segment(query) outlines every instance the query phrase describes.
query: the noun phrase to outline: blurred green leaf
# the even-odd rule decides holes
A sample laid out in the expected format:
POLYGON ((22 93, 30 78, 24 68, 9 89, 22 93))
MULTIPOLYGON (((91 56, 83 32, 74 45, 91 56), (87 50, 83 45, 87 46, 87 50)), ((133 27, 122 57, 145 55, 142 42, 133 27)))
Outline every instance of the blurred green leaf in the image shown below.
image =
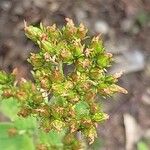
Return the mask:
POLYGON ((147 144, 145 142, 141 141, 139 142, 138 142, 137 146, 137 150, 149 150, 149 148, 147 144))
POLYGON ((11 98, 7 99, 5 99, 1 101, 0 102, 0 110, 5 116, 10 118, 11 121, 13 121, 18 118, 17 114, 19 110, 19 104, 15 99, 11 98))
POLYGON ((8 134, 9 129, 15 128, 13 127, 15 126, 11 123, 1 123, 0 126, 0 150, 19 150, 17 149, 22 150, 35 150, 33 143, 32 138, 31 138, 27 135, 26 134, 18 135, 18 134, 11 136, 8 134))
POLYGON ((39 141, 43 144, 54 147, 57 147, 58 150, 61 149, 62 149, 63 145, 62 140, 64 136, 65 132, 65 131, 58 132, 53 130, 48 133, 45 132, 41 130, 39 130, 39 141))
POLYGON ((31 117, 24 118, 20 118, 20 117, 14 121, 14 124, 17 129, 26 130, 33 130, 37 128, 37 122, 35 117, 29 116, 31 117))
POLYGON ((89 146, 89 150, 101 150, 99 149, 103 146, 103 142, 99 139, 101 138, 97 138, 97 140, 96 138, 93 144, 89 146))
POLYGON ((146 13, 148 12, 143 11, 142 13, 141 11, 137 17, 137 21, 141 24, 139 25, 144 25, 150 21, 150 14, 146 13))

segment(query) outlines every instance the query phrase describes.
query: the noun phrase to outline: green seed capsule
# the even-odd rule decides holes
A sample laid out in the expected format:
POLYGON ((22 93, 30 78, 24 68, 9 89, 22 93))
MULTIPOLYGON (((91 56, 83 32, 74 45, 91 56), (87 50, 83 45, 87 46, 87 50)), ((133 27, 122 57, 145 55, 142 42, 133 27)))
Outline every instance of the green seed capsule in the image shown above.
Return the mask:
POLYGON ((77 36, 82 39, 85 38, 87 31, 88 31, 86 27, 82 24, 80 24, 78 29, 77 32, 77 36))
POLYGON ((60 131, 64 128, 65 124, 65 123, 59 120, 54 120, 52 123, 52 125, 54 128, 55 129, 59 131, 60 131))
POLYGON ((25 35, 30 39, 36 42, 42 33, 41 29, 38 28, 33 26, 27 26, 29 27, 25 27, 25 35))
POLYGON ((0 71, 0 84, 7 84, 5 83, 9 82, 9 76, 4 72, 0 71))
POLYGON ((110 117, 108 115, 102 112, 98 112, 100 113, 95 113, 92 118, 94 121, 98 122, 108 119, 110 117))
POLYGON ((102 76, 103 72, 104 71, 98 68, 92 68, 89 73, 91 79, 94 80, 99 80, 102 76))
POLYGON ((110 66, 111 58, 111 56, 106 54, 104 55, 102 55, 98 56, 97 61, 98 66, 101 68, 105 68, 110 66))
POLYGON ((94 37, 91 42, 90 48, 93 48, 95 51, 95 53, 103 53, 104 51, 104 47, 102 41, 103 40, 98 39, 101 37, 98 36, 96 37, 94 37))
POLYGON ((28 62, 32 64, 35 68, 41 67, 43 65, 43 61, 41 56, 38 54, 31 53, 31 56, 28 60, 28 62))
POLYGON ((91 63, 89 59, 84 59, 86 58, 82 57, 78 59, 76 63, 76 67, 79 72, 84 72, 88 70, 86 69, 88 69, 91 67, 91 63))
POLYGON ((0 71, 0 84, 4 84, 13 82, 14 80, 14 76, 13 75, 9 75, 4 72, 5 71, 0 71))
POLYGON ((73 44, 73 50, 74 56, 79 57, 83 55, 84 45, 81 44, 81 40, 79 39, 77 40, 75 40, 73 44))
POLYGON ((51 43, 47 41, 44 40, 39 42, 38 43, 41 48, 42 49, 46 52, 50 52, 50 53, 54 52, 54 49, 51 43))
POLYGON ((60 53, 60 57, 64 63, 72 63, 73 58, 72 54, 69 50, 65 49, 63 49, 60 53))

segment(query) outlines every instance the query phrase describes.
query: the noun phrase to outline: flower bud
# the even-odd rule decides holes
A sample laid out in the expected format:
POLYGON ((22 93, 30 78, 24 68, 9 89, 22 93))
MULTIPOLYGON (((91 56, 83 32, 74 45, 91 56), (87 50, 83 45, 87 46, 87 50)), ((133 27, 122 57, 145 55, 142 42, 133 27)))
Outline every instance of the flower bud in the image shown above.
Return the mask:
POLYGON ((102 70, 98 68, 92 68, 89 73, 90 78, 93 80, 99 80, 103 75, 103 70, 102 70))
POLYGON ((43 144, 39 144, 36 146, 36 150, 48 150, 48 146, 43 144))
POLYGON ((97 133, 95 127, 91 125, 91 126, 84 130, 84 134, 89 140, 89 144, 92 144, 93 143, 95 138, 97 137, 97 133))
POLYGON ((18 132, 16 128, 9 128, 8 130, 8 134, 11 138, 12 137, 16 136, 18 132))
POLYGON ((15 92, 14 94, 14 90, 13 92, 12 89, 4 89, 2 95, 3 97, 7 97, 8 98, 14 96, 15 92))
POLYGON ((75 40, 74 39, 73 48, 73 52, 74 56, 78 57, 84 55, 83 53, 84 47, 85 46, 81 44, 81 40, 79 39, 75 40))
POLYGON ((97 61, 98 67, 103 68, 109 67, 110 65, 111 60, 112 62, 111 57, 113 56, 109 53, 110 54, 100 55, 98 56, 97 61))
POLYGON ((54 52, 54 48, 53 48, 51 43, 48 41, 43 40, 43 41, 38 42, 39 45, 42 50, 44 50, 44 52, 46 52, 53 53, 54 52))
POLYGON ((49 106, 45 104, 45 105, 39 108, 33 110, 33 114, 35 111, 35 114, 37 114, 41 117, 47 117, 45 118, 50 117, 50 107, 49 106))
POLYGON ((95 55, 94 49, 92 48, 86 48, 84 52, 85 56, 88 57, 94 57, 95 55))
POLYGON ((55 120, 52 122, 52 126, 57 130, 60 131, 64 128, 65 124, 65 123, 59 120, 55 120))
POLYGON ((97 122, 100 122, 109 118, 108 114, 102 113, 104 112, 98 112, 100 113, 95 113, 92 117, 93 120, 97 122))
POLYGON ((91 42, 90 48, 93 48, 94 49, 96 54, 99 53, 103 53, 105 49, 104 48, 102 41, 101 39, 100 41, 100 36, 96 36, 98 37, 94 37, 91 42))
POLYGON ((110 86, 110 87, 113 92, 117 92, 125 94, 129 93, 127 91, 127 90, 117 85, 114 85, 110 86))
POLYGON ((71 37, 72 39, 72 35, 76 34, 77 30, 77 29, 74 25, 73 21, 71 19, 67 18, 66 19, 67 23, 65 28, 65 32, 66 36, 71 37))
POLYGON ((72 53, 68 50, 67 49, 63 49, 60 53, 60 57, 64 63, 72 63, 73 59, 72 53))
POLYGON ((49 33, 54 33, 56 30, 56 24, 51 25, 53 26, 49 26, 46 28, 49 33))
POLYGON ((79 27, 77 31, 77 36, 82 39, 85 38, 86 35, 88 30, 82 23, 79 25, 79 27))
POLYGON ((41 56, 38 54, 31 53, 31 55, 29 59, 28 58, 28 62, 32 64, 33 66, 37 68, 42 66, 43 64, 42 56, 41 56))
POLYGON ((16 95, 16 97, 19 101, 24 102, 28 99, 28 95, 25 91, 21 90, 19 90, 18 92, 17 90, 15 97, 16 95))
POLYGON ((32 112, 30 108, 25 107, 21 108, 22 109, 18 112, 18 116, 21 116, 25 118, 25 117, 29 116, 32 112))
POLYGON ((95 101, 96 97, 96 92, 91 90, 91 91, 86 92, 85 94, 85 98, 88 102, 93 101, 95 101))
POLYGON ((10 75, 4 72, 5 71, 0 71, 0 84, 4 85, 9 83, 10 84, 16 80, 13 79, 15 79, 13 75, 10 75))
POLYGON ((41 29, 33 26, 25 26, 25 35, 30 39, 36 42, 39 38, 42 33, 41 29))
POLYGON ((90 69, 91 63, 89 59, 84 59, 86 58, 82 57, 78 59, 76 63, 76 67, 79 72, 85 72, 89 67, 90 69))
POLYGON ((51 73, 50 79, 52 80, 50 81, 58 82, 62 82, 64 78, 64 77, 61 71, 57 69, 54 69, 51 73))
POLYGON ((43 89, 48 90, 51 88, 51 81, 47 78, 45 77, 40 80, 41 86, 43 89))

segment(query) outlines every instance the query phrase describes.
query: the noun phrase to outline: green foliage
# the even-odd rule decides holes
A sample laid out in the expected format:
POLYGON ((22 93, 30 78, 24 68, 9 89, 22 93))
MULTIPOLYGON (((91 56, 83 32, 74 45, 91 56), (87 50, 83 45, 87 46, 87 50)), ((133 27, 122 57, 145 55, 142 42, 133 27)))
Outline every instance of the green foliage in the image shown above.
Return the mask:
POLYGON ((64 131, 58 133, 57 131, 52 130, 51 132, 47 133, 46 133, 42 131, 39 132, 39 140, 42 144, 47 145, 49 146, 47 147, 52 147, 53 148, 57 147, 57 149, 61 149, 59 150, 63 149, 63 145, 62 140, 64 136, 65 132, 64 134, 64 131))
POLYGON ((143 11, 139 12, 139 13, 136 18, 138 23, 142 26, 146 24, 150 21, 150 13, 149 12, 147 13, 146 11, 143 11))
POLYGON ((19 148, 21 150, 34 150, 34 146, 33 144, 32 137, 31 139, 28 135, 24 134, 20 134, 16 132, 18 131, 16 130, 14 125, 10 123, 1 123, 0 126, 0 149, 9 150, 17 150, 19 148))
POLYGON ((17 114, 19 110, 19 104, 15 99, 11 98, 8 99, 10 100, 2 99, 4 100, 0 102, 0 111, 2 111, 4 115, 11 119, 11 121, 14 121, 17 117, 18 119, 18 115, 17 114))
POLYGON ((100 107, 98 100, 98 97, 106 97, 118 92, 127 93, 127 91, 116 84, 121 74, 107 75, 107 68, 111 66, 112 58, 112 54, 106 52, 101 39, 99 36, 91 38, 89 44, 85 44, 87 38, 87 28, 81 23, 77 28, 74 24, 72 20, 67 18, 67 24, 61 29, 56 28, 56 25, 46 27, 41 24, 39 28, 25 25, 25 32, 26 36, 39 46, 40 51, 37 53, 32 53, 28 61, 33 67, 32 73, 34 78, 34 82, 28 81, 24 79, 17 81, 17 69, 14 70, 12 74, 7 74, 4 72, 0 72, 0 83, 2 86, 2 93, 3 101, 10 101, 6 104, 2 104, 1 108, 6 116, 7 114, 11 119, 18 130, 23 130, 30 135, 39 137, 39 142, 45 142, 40 144, 37 149, 61 149, 76 150, 83 149, 82 144, 82 139, 80 142, 77 137, 77 133, 80 131, 89 143, 93 143, 95 138, 97 135, 96 128, 98 123, 108 119, 108 115, 104 113, 100 107), (5 106, 6 105, 10 106, 15 105, 13 114, 18 114, 19 117, 13 116, 5 106), (65 66, 70 66, 73 68, 69 73, 65 71, 65 66), (40 127, 41 133, 36 130, 40 127), (15 103, 11 103, 13 99, 15 103), (63 140, 61 139, 63 134, 63 140))
POLYGON ((139 142, 138 142, 137 146, 137 150, 149 150, 148 144, 144 143, 146 142, 141 141, 139 142))
POLYGON ((50 150, 54 147, 57 149, 62 149, 63 146, 62 139, 64 137, 65 131, 59 132, 59 133, 55 131, 51 131, 48 133, 45 132, 38 128, 38 126, 36 118, 32 116, 25 118, 19 117, 17 114, 20 106, 18 104, 15 99, 10 98, 9 100, 5 100, 1 101, 0 105, 1 107, 0 111, 7 117, 12 121, 10 122, 1 122, 0 125, 0 149, 11 150, 17 150, 18 148, 22 150, 35 150, 37 145, 38 148, 43 147, 46 145, 50 150))
POLYGON ((94 143, 91 145, 90 146, 88 150, 100 150, 101 147, 103 147, 104 141, 101 140, 103 139, 98 138, 96 139, 95 139, 94 143))

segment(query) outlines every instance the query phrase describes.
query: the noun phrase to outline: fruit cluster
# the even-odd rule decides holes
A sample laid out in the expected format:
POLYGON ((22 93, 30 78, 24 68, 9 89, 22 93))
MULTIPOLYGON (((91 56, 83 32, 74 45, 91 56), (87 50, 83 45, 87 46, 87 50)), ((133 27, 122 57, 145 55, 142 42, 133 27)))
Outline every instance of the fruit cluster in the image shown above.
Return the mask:
POLYGON ((17 99, 21 108, 17 115, 24 117, 31 115, 34 115, 39 121, 40 127, 46 131, 55 130, 60 131, 64 129, 67 131, 68 135, 76 135, 80 131, 88 139, 89 143, 92 143, 97 135, 96 129, 98 123, 108 118, 108 115, 103 112, 100 106, 99 101, 100 98, 110 96, 115 93, 119 92, 123 93, 127 93, 127 91, 116 84, 121 74, 107 75, 107 68, 111 66, 112 58, 112 54, 106 52, 101 39, 100 36, 94 37, 92 39, 87 36, 87 28, 81 23, 77 28, 74 24, 72 20, 67 18, 66 26, 60 29, 56 28, 56 25, 44 27, 41 23, 39 27, 27 26, 25 22, 25 32, 26 36, 38 45, 40 50, 36 53, 32 53, 28 61, 33 67, 32 73, 34 78, 34 82, 23 80, 17 82, 15 79, 16 71, 9 75, 4 72, 0 72, 0 84, 3 84, 3 97, 13 97, 17 99))

